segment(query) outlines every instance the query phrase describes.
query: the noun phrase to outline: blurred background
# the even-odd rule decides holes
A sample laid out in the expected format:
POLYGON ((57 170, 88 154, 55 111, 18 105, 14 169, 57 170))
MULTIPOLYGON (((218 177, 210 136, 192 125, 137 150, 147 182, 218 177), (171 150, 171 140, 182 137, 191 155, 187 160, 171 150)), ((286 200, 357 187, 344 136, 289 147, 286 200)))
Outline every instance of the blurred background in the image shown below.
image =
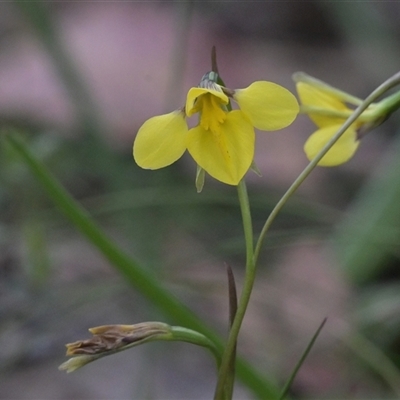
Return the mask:
MULTIPOLYGON (((224 261, 232 265, 240 289, 244 263, 243 233, 235 189, 207 177, 204 192, 198 195, 194 188, 195 165, 187 154, 171 167, 153 172, 139 169, 131 158, 132 144, 138 129, 147 118, 182 107, 186 93, 210 68, 210 48, 216 45, 219 70, 228 87, 241 88, 256 80, 271 80, 295 92, 291 74, 300 70, 361 98, 400 69, 400 2, 84 2, 4 2, 0 4, 0 112, 2 136, 11 129, 23 135, 32 150, 120 246, 156 275, 160 282, 219 332, 226 333, 228 306, 224 261)), ((263 373, 282 385, 323 318, 328 322, 290 391, 293 398, 337 399, 398 398, 400 394, 400 266, 400 157, 399 115, 395 115, 363 139, 359 151, 349 163, 336 168, 317 168, 276 220, 264 246, 253 296, 239 342, 239 352, 263 373)), ((56 369, 65 359, 64 344, 88 337, 88 327, 117 323, 128 324, 151 320, 168 321, 101 256, 57 209, 20 159, 2 139, 0 153, 0 399, 210 399, 216 382, 213 362, 205 351, 186 344, 151 344, 105 358, 69 375, 56 369)), ((250 173, 247 177, 256 233, 260 230, 272 207, 307 164, 301 147, 314 128, 306 116, 300 116, 293 125, 279 132, 258 132, 255 160, 263 177, 250 173)), ((238 382, 235 398, 252 398, 252 394, 238 382)))

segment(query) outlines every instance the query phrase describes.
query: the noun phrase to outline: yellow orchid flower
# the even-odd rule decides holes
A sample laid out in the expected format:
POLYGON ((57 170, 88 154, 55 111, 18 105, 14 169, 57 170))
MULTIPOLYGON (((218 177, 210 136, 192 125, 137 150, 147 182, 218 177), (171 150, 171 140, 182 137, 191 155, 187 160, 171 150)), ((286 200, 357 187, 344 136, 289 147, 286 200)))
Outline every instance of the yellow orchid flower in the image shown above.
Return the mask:
MULTIPOLYGON (((307 114, 313 122, 317 125, 318 129, 309 137, 304 146, 304 150, 308 159, 312 160, 340 128, 347 118, 353 113, 354 109, 362 103, 362 100, 349 94, 345 93, 303 73, 297 73, 292 76, 296 83, 296 87, 301 103, 301 112, 307 114)), ((382 115, 378 111, 378 104, 371 104, 363 114, 345 132, 321 160, 318 164, 320 166, 334 166, 342 164, 348 161, 355 153, 359 145, 361 134, 382 122, 382 115)))
POLYGON ((255 82, 245 89, 232 90, 218 84, 218 76, 216 72, 208 72, 202 79, 199 87, 191 88, 188 93, 185 107, 168 114, 152 117, 141 126, 134 141, 133 152, 134 159, 139 166, 146 169, 158 169, 169 165, 178 160, 187 150, 199 166, 216 179, 226 184, 237 185, 249 169, 253 161, 255 142, 254 128, 269 131, 278 130, 290 125, 298 114, 299 107, 295 96, 284 88, 272 82, 262 81, 255 82), (190 117, 199 112, 199 124, 189 130, 185 117, 190 117), (230 100, 234 100, 239 106, 239 110, 230 110, 230 100))

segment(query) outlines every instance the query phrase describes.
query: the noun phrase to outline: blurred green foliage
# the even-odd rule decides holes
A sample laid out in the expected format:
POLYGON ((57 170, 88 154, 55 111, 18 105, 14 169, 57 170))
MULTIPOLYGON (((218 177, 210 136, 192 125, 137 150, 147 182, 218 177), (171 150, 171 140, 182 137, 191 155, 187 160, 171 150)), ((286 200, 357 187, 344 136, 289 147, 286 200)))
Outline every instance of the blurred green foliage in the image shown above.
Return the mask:
MULTIPOLYGON (((105 143, 104 132, 108 129, 70 58, 59 39, 46 5, 39 2, 15 2, 46 48, 76 108, 80 132, 75 139, 64 139, 39 127, 17 121, 11 127, 23 134, 31 152, 53 173, 72 196, 77 199, 103 229, 122 243, 123 248, 157 277, 163 277, 165 239, 175 227, 188 236, 195 237, 214 257, 230 263, 239 271, 243 262, 243 238, 235 189, 207 182, 202 195, 195 194, 194 180, 188 179, 180 164, 155 172, 141 170, 135 167, 130 153, 116 152, 105 143)), ((400 211, 399 202, 400 188, 399 141, 396 137, 393 147, 371 178, 365 183, 345 212, 341 206, 328 206, 309 199, 293 198, 280 215, 267 239, 261 265, 273 266, 273 259, 280 247, 288 246, 302 236, 314 237, 334 244, 340 268, 348 281, 355 289, 353 322, 356 330, 367 337, 399 367, 400 363, 399 274, 399 247, 400 211)), ((76 234, 34 179, 21 160, 2 139, 0 146, 0 207, 1 289, 4 300, 0 306, 0 316, 5 333, 16 320, 20 329, 44 333, 52 332, 62 340, 71 340, 66 336, 69 314, 84 312, 85 305, 105 297, 112 300, 126 289, 119 281, 73 282, 68 286, 60 287, 52 283, 54 271, 50 248, 52 238, 61 235, 73 238, 76 234), (66 316, 63 324, 48 317, 52 313, 66 316)), ((257 233, 280 195, 275 187, 250 187, 250 197, 257 233)), ((342 28, 340 32, 353 43, 360 43, 365 27, 350 24, 347 19, 351 15, 354 24, 358 10, 354 4, 324 5, 342 28)), ((387 46, 398 42, 394 33, 374 24, 374 7, 364 3, 358 11, 368 15, 374 28, 367 34, 379 44, 387 46)), ((3 371, 36 356, 32 348, 27 347, 0 362, 0 367, 3 371)), ((340 185, 352 185, 354 177, 344 177, 338 174, 340 185)), ((57 340, 50 349, 49 355, 56 353, 57 340)), ((380 394, 390 397, 390 391, 381 390, 380 394)), ((366 370, 371 360, 358 367, 366 370)), ((226 324, 223 320, 217 330, 223 330, 226 324)), ((9 129, 4 125, 2 133, 9 129)))

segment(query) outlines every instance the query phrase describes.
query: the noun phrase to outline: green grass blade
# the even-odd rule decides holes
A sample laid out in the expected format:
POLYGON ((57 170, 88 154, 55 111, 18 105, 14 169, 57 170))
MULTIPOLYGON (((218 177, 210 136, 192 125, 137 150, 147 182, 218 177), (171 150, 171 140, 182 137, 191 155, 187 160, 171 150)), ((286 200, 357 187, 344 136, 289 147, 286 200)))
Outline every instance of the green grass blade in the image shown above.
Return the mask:
MULTIPOLYGON (((76 201, 67 192, 52 175, 41 162, 37 160, 23 141, 14 134, 8 134, 5 139, 21 157, 32 173, 38 180, 62 213, 70 220, 86 239, 94 245, 104 256, 125 278, 127 282, 162 311, 166 317, 172 320, 167 322, 175 323, 200 332, 214 342, 220 349, 223 345, 223 340, 197 316, 168 291, 160 285, 159 281, 155 276, 144 269, 131 257, 125 253, 103 233, 85 209, 76 201)), ((259 374, 251 365, 242 359, 237 360, 237 374, 243 383, 247 386, 261 399, 271 399, 278 398, 278 389, 264 377, 259 374)))
POLYGON ((319 335, 322 329, 325 324, 327 319, 325 318, 322 322, 313 336, 301 357, 292 372, 289 378, 285 384, 281 394, 278 400, 282 400, 286 397, 289 390, 298 372, 303 364, 311 349, 319 335))

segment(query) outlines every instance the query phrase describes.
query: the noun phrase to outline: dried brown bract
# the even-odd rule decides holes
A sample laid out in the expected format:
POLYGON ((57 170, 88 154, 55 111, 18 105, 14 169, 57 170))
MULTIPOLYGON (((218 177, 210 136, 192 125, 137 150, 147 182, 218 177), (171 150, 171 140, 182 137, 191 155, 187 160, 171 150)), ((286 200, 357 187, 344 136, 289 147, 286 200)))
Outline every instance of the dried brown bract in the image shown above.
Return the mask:
POLYGON ((71 372, 99 358, 116 352, 121 351, 139 344, 156 339, 162 336, 168 336, 171 332, 171 326, 160 322, 144 322, 132 325, 106 325, 88 329, 93 335, 91 339, 82 340, 67 344, 67 351, 66 355, 73 357, 61 365, 59 369, 71 372))

